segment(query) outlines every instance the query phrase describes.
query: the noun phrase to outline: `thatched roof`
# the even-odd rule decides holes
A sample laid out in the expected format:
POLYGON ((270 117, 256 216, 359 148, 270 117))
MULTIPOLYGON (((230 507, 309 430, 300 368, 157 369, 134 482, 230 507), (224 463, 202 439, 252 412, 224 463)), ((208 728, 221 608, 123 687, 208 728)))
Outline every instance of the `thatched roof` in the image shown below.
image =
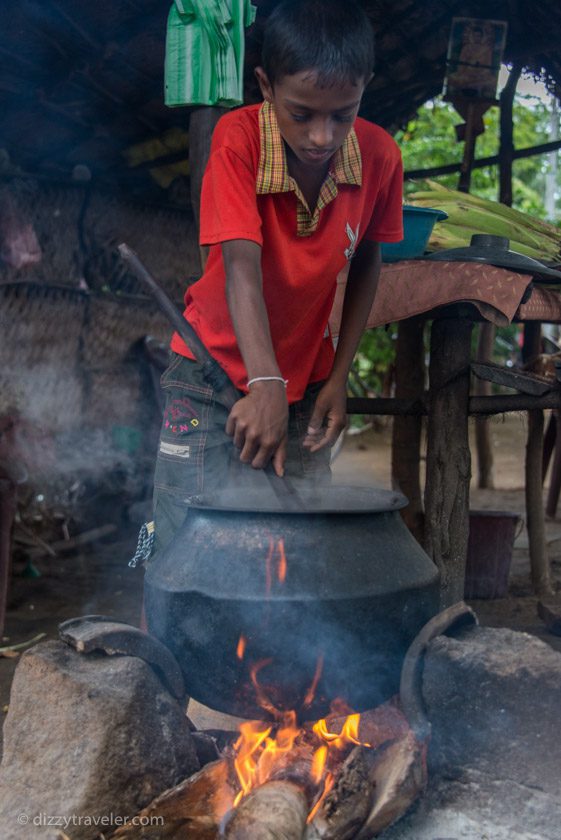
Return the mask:
MULTIPOLYGON (((178 127, 184 131, 188 128, 189 109, 167 109, 163 102, 163 72, 166 20, 171 0, 96 0, 95 4, 69 0, 20 0, 4 12, 0 34, 0 105, 2 112, 0 147, 6 149, 11 163, 28 173, 69 178, 75 164, 85 164, 99 180, 123 184, 128 189, 146 189, 150 183, 146 167, 128 168, 123 152, 132 146, 178 127)), ((407 121, 421 104, 441 91, 445 68, 445 58, 452 16, 469 16, 506 20, 509 26, 505 60, 521 63, 531 71, 544 76, 550 89, 561 97, 561 6, 558 0, 472 0, 362 0, 377 32, 377 73, 364 97, 363 115, 393 130, 407 121)), ((258 56, 261 26, 275 0, 260 1, 257 22, 247 38, 247 97, 252 97, 251 70, 258 56)), ((182 155, 175 150, 172 161, 182 155)))

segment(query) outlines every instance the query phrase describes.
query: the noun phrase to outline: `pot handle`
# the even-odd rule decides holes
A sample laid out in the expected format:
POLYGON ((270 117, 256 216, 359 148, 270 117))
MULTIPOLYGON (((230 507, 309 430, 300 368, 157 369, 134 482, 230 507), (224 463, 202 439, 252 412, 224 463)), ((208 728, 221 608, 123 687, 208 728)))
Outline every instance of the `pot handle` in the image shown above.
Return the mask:
POLYGON ((424 625, 411 644, 405 656, 401 673, 399 696, 402 708, 410 726, 419 740, 426 741, 431 735, 431 725, 426 714, 422 693, 421 684, 424 661, 424 656, 430 642, 437 636, 459 630, 464 627, 477 625, 478 621, 474 612, 464 601, 460 601, 437 614, 424 625))

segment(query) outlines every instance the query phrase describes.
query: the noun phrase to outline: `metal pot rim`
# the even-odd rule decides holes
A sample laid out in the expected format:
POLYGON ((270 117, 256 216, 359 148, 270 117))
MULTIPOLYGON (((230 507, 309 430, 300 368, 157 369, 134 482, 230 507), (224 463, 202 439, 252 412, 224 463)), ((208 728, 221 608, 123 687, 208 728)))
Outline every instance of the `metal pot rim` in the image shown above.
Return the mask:
POLYGON ((304 515, 317 514, 357 514, 389 512, 399 510, 407 506, 408 500, 404 495, 397 491, 365 486, 333 485, 313 487, 300 485, 293 481, 294 495, 297 505, 288 508, 283 506, 281 501, 269 493, 265 498, 262 491, 252 491, 245 488, 224 491, 211 495, 194 496, 187 500, 190 507, 203 511, 233 513, 251 513, 304 515))

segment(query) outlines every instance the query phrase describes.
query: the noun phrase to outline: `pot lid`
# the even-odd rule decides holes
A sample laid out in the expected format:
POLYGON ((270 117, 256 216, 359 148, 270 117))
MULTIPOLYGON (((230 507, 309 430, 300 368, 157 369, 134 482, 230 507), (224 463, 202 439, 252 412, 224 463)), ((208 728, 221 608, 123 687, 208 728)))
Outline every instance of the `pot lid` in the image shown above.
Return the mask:
POLYGON ((504 237, 495 236, 484 234, 474 234, 471 239, 470 246, 451 249, 435 252, 423 258, 427 260, 442 261, 456 261, 477 262, 494 265, 498 267, 507 268, 522 273, 526 273, 538 278, 543 278, 549 280, 561 281, 561 272, 551 268, 539 261, 516 252, 509 250, 509 240, 504 237))
POLYGON ((234 488, 207 495, 191 497, 190 507, 219 511, 294 514, 380 513, 403 509, 408 503, 407 498, 399 492, 385 489, 364 486, 330 485, 312 485, 292 480, 286 484, 292 502, 288 506, 285 500, 276 496, 273 492, 264 493, 262 489, 247 487, 234 488))

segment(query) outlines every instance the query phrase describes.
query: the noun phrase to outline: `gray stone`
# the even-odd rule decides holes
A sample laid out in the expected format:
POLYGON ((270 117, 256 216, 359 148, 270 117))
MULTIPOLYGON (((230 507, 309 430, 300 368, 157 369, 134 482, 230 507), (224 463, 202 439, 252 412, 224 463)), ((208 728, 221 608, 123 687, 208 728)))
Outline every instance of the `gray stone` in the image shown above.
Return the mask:
POLYGON ((427 790, 414 809, 380 836, 380 840, 561 840, 561 740, 558 736, 561 680, 561 655, 535 637, 509 630, 476 627, 465 631, 457 638, 439 637, 431 642, 426 655, 423 678, 423 693, 433 730, 429 751, 429 781, 427 790))
POLYGON ((561 654, 533 636, 511 630, 476 627, 465 631, 457 638, 439 637, 432 642, 426 655, 423 679, 423 694, 433 729, 429 755, 429 769, 433 772, 459 775, 465 767, 471 767, 496 779, 501 779, 561 797, 561 739, 559 735, 561 691, 561 654))
MULTIPOLYGON (((62 642, 52 641, 38 645, 23 655, 15 673, 9 709, 4 728, 4 754, 0 772, 0 837, 4 840, 31 840, 57 837, 57 832, 63 830, 74 840, 86 840, 97 836, 100 830, 99 818, 131 817, 160 793, 196 771, 198 764, 185 713, 163 687, 150 667, 139 658, 98 654, 81 655, 62 642), (64 829, 64 821, 48 824, 51 817, 74 819, 64 829)), ((104 832, 111 833, 106 822, 104 832)))
POLYGON ((561 799, 540 791, 467 768, 458 779, 436 778, 431 780, 426 794, 409 814, 379 836, 379 840, 561 840, 561 799))

